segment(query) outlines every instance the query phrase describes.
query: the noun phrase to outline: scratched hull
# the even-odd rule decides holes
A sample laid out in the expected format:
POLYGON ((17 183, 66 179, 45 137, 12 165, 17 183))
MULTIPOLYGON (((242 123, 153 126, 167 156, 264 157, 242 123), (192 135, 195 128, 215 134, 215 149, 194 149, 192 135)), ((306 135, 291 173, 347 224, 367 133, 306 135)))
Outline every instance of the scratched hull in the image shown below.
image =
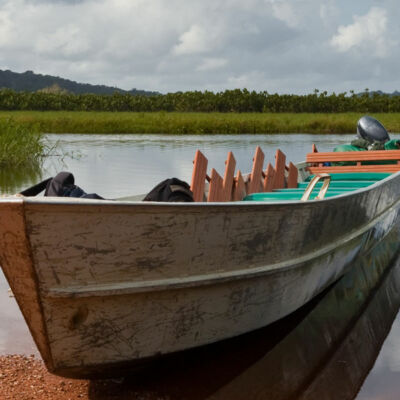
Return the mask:
MULTIPOLYGON (((66 376, 84 376, 113 366, 140 363, 158 356, 218 341, 262 327, 287 315, 303 305, 343 274, 355 259, 369 253, 373 247, 399 226, 400 173, 369 187, 351 194, 319 201, 265 204, 259 203, 233 203, 177 204, 110 202, 74 199, 22 198, 0 200, 0 259, 2 267, 49 371, 66 376)), ((395 252, 399 244, 394 240, 389 244, 395 252)))

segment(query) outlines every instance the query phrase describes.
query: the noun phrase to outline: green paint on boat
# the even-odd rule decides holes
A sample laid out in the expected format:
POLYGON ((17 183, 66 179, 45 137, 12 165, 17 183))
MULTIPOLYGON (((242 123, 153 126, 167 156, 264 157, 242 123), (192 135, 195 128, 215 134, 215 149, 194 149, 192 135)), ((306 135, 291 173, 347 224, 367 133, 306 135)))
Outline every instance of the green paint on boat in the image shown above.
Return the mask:
MULTIPOLYGON (((345 194, 369 186, 391 175, 390 173, 377 173, 337 173, 330 174, 331 180, 329 188, 325 196, 327 198, 345 194)), ((277 189, 271 192, 254 193, 247 196, 242 201, 266 201, 270 202, 279 201, 296 201, 300 200, 309 182, 313 176, 310 176, 305 181, 299 183, 297 188, 277 189)), ((317 196, 322 185, 322 182, 318 182, 310 196, 310 200, 315 199, 317 196)))

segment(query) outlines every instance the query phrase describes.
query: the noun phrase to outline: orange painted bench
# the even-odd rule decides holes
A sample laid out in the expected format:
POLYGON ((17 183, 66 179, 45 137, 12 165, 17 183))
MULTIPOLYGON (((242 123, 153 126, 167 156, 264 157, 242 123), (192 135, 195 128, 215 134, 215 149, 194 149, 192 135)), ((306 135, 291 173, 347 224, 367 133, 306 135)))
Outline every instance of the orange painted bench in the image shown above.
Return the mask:
POLYGON ((400 170, 400 150, 388 150, 366 151, 334 152, 317 152, 315 147, 313 147, 313 152, 307 154, 306 161, 309 164, 307 168, 311 174, 322 173, 359 172, 388 172, 393 173, 400 170), (355 162, 357 165, 324 165, 324 163, 338 163, 340 162, 355 162), (387 164, 382 164, 382 161, 393 161, 393 163, 387 164), (367 166, 363 162, 368 162, 367 166))
POLYGON ((269 163, 264 172, 263 167, 265 157, 260 147, 257 147, 254 156, 252 170, 245 180, 239 169, 235 176, 236 161, 232 152, 229 152, 225 165, 225 172, 223 177, 213 168, 210 175, 207 174, 208 159, 198 150, 196 152, 191 183, 191 188, 195 202, 200 202, 205 201, 212 202, 235 201, 240 201, 247 195, 252 193, 265 192, 286 187, 291 188, 297 187, 298 171, 296 167, 291 163, 286 167, 286 156, 279 150, 276 151, 275 162, 275 168, 269 163), (205 182, 209 181, 208 194, 206 199, 205 195, 205 182))

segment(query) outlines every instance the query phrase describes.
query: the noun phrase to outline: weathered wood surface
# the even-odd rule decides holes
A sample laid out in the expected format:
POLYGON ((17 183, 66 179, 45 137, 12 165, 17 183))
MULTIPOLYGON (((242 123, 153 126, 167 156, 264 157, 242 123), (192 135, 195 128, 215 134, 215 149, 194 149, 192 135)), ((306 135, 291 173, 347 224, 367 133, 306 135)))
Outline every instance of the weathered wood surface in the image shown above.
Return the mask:
POLYGON ((285 187, 285 168, 286 156, 279 149, 276 151, 275 160, 275 171, 274 178, 273 189, 280 189, 285 187))
MULTIPOLYGON (((314 202, 286 204, 214 203, 170 204, 132 203, 71 199, 23 199, 25 214, 11 215, 18 226, 24 226, 28 241, 21 241, 23 250, 9 253, 1 243, 2 262, 14 292, 18 297, 18 281, 12 277, 18 274, 29 284, 33 270, 35 285, 26 287, 34 307, 39 303, 41 316, 37 317, 38 309, 33 310, 32 319, 39 318, 40 324, 26 318, 37 337, 48 337, 44 351, 52 356, 47 365, 54 371, 84 373, 86 367, 121 362, 135 361, 216 341, 252 330, 277 320, 298 308, 339 277, 358 254, 374 246, 398 221, 400 190, 400 174, 378 185, 338 198, 314 202), (18 254, 22 251, 32 255, 31 262, 19 262, 18 254), (13 266, 18 264, 19 271, 13 273, 13 266), (45 335, 41 323, 45 324, 45 335)), ((0 224, 0 234, 6 238, 12 231, 9 224, 0 224)), ((3 215, 9 212, 9 200, 1 199, 0 210, 3 215)))
POLYGON ((291 162, 289 164, 288 170, 288 174, 287 187, 290 188, 297 188, 298 180, 298 170, 296 166, 291 162))
POLYGON ((190 187, 193 193, 194 201, 199 202, 203 201, 205 182, 207 173, 207 169, 208 161, 204 155, 198 150, 196 152, 194 162, 193 160, 194 165, 192 173, 191 185, 190 187))
POLYGON ((264 173, 263 168, 265 155, 259 146, 257 146, 254 154, 252 170, 244 179, 239 170, 235 178, 235 173, 236 161, 232 152, 229 152, 227 157, 225 171, 223 180, 213 167, 210 176, 207 173, 207 169, 208 159, 198 150, 196 151, 192 176, 191 187, 193 194, 193 198, 195 202, 202 202, 207 198, 207 202, 241 201, 247 195, 264 191, 271 191, 274 189, 281 189, 286 187, 293 188, 297 187, 298 177, 298 168, 291 162, 288 167, 285 165, 286 157, 279 149, 276 151, 275 162, 275 169, 269 163, 264 173), (204 181, 208 180, 208 188, 204 181))
POLYGON ((363 172, 388 172, 393 173, 400 170, 400 150, 394 150, 361 151, 341 152, 315 152, 313 147, 313 152, 306 155, 306 162, 309 163, 308 171, 312 174, 323 173, 323 172, 332 173, 363 172), (328 162, 356 162, 356 165, 323 165, 328 162), (391 164, 378 164, 383 161, 397 161, 397 163, 391 164), (362 165, 362 162, 365 162, 368 161, 368 165, 362 165))
POLYGON ((253 160, 253 165, 252 170, 249 181, 247 183, 247 194, 257 193, 261 191, 262 185, 262 172, 264 161, 265 156, 260 147, 257 146, 253 160))
POLYGON ((225 161, 226 165, 225 172, 223 182, 223 193, 224 191, 223 200, 226 201, 230 201, 233 199, 233 195, 234 177, 236 165, 236 161, 232 152, 229 152, 228 155, 226 162, 225 161))
POLYGON ((265 172, 265 176, 263 186, 263 190, 266 192, 272 192, 274 183, 275 170, 271 164, 269 162, 268 164, 265 172))
POLYGON ((315 167, 311 166, 307 168, 310 174, 324 173, 341 173, 364 172, 381 172, 394 173, 400 171, 400 165, 394 164, 388 164, 386 165, 370 165, 348 166, 327 166, 315 167))
POLYGON ((400 161, 400 150, 377 150, 373 151, 371 150, 369 151, 360 151, 338 152, 316 152, 308 153, 306 157, 306 162, 324 162, 329 161, 333 162, 350 161, 372 161, 393 160, 400 161))

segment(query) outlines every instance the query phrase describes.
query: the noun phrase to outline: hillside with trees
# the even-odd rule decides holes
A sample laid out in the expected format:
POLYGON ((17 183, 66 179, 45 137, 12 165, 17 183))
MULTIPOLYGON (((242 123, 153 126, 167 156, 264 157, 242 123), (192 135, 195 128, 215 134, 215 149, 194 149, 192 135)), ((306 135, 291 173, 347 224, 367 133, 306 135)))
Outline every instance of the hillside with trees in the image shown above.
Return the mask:
POLYGON ((17 92, 30 92, 45 91, 55 92, 58 87, 60 92, 75 94, 87 94, 110 95, 116 93, 149 96, 159 94, 156 92, 134 89, 128 91, 120 89, 116 87, 111 87, 103 85, 95 85, 80 83, 70 80, 54 76, 37 74, 32 71, 27 71, 22 73, 18 73, 8 70, 0 70, 0 89, 11 89, 17 92))

